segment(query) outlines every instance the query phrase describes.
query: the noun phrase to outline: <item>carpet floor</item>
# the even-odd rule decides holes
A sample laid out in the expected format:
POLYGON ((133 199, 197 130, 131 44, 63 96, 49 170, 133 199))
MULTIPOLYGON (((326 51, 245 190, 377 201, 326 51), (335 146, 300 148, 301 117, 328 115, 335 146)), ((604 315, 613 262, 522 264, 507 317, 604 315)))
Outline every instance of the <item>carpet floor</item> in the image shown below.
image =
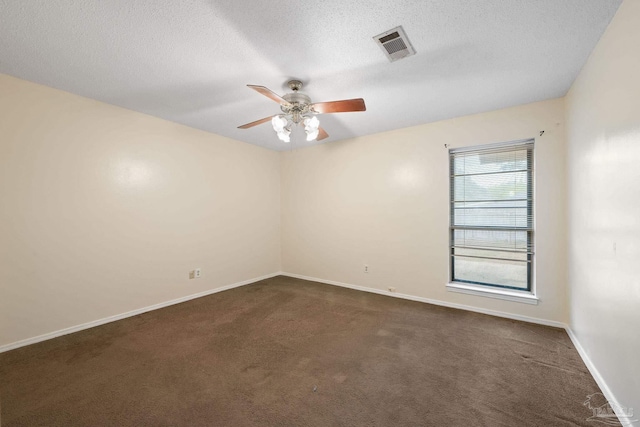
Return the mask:
POLYGON ((510 426, 587 426, 591 412, 582 404, 588 395, 600 391, 564 330, 431 305, 280 276, 0 354, 0 406, 2 426, 510 426))

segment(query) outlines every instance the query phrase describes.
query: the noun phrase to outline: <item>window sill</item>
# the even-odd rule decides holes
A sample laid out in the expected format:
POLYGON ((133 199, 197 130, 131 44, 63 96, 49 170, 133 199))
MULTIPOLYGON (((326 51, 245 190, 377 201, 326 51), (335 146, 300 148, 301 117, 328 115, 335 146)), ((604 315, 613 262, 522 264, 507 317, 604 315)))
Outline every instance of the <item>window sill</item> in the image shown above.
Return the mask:
POLYGON ((446 285, 448 291, 498 299, 534 305, 537 305, 539 300, 533 293, 526 291, 521 291, 502 289, 494 289, 478 285, 465 284, 456 282, 451 282, 446 285))

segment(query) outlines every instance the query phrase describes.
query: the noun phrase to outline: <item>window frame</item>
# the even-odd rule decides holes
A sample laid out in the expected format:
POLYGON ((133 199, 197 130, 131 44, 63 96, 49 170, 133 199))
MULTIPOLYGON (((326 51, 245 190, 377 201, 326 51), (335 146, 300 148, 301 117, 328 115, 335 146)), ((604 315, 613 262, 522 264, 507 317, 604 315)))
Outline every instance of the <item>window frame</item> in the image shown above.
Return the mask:
POLYGON ((537 298, 535 292, 534 260, 535 256, 535 170, 535 138, 521 140, 459 148, 448 149, 449 197, 449 282, 447 286, 450 291, 517 301, 533 304, 537 304, 537 298), (514 151, 524 148, 531 152, 527 156, 527 227, 489 226, 475 226, 481 229, 515 231, 527 231, 527 252, 526 261, 521 261, 527 263, 527 288, 475 281, 455 279, 455 259, 461 255, 455 253, 454 237, 456 230, 469 229, 469 226, 454 225, 455 221, 455 199, 454 176, 460 176, 455 174, 454 165, 454 158, 461 153, 478 153, 504 150, 509 152, 511 147, 514 151))

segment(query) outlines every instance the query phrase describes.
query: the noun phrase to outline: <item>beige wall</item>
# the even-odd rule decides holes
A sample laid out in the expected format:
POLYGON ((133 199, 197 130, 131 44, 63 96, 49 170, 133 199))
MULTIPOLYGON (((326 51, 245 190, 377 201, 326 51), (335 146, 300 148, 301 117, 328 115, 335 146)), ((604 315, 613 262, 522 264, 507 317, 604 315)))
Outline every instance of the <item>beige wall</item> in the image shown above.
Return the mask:
POLYGON ((282 241, 283 271, 381 289, 393 285, 401 293, 549 320, 565 321, 564 269, 563 208, 563 100, 555 100, 280 154, 0 74, 0 340, 0 346, 279 271, 282 241), (446 292, 447 270, 447 144, 453 147, 533 137, 543 128, 546 132, 537 142, 537 163, 538 227, 537 287, 541 305, 532 306, 446 292), (204 269, 202 279, 187 280, 187 272, 197 267, 204 269), (371 267, 369 275, 361 272, 365 262, 371 267))
POLYGON ((280 268, 280 154, 270 151, 0 74, 0 346, 162 302, 277 272, 280 268), (188 281, 188 271, 201 266, 203 278, 188 281))
POLYGON ((564 103, 562 99, 548 101, 409 128, 282 153, 282 222, 283 272, 383 290, 393 285, 399 293, 541 319, 563 322, 567 320, 566 284, 564 103), (537 306, 449 292, 444 288, 448 280, 448 150, 443 146, 457 147, 523 139, 536 137, 536 286, 540 302, 537 306), (370 266, 369 274, 363 272, 364 263, 370 266), (543 137, 538 137, 541 130, 545 130, 543 137))
POLYGON ((640 0, 626 0, 609 26, 566 98, 568 155, 569 268, 571 313, 570 324, 587 354, 607 383, 612 393, 621 405, 634 408, 637 419, 640 411, 640 158, 640 0))

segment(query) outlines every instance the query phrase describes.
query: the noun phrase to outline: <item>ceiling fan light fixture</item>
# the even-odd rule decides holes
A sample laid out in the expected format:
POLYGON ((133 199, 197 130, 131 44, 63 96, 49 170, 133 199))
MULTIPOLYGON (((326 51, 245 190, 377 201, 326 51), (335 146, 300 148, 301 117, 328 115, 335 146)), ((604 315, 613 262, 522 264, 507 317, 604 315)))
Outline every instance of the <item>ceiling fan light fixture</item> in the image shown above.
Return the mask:
POLYGON ((311 117, 306 117, 304 120, 305 131, 307 135, 306 141, 311 141, 315 140, 318 136, 319 132, 319 127, 320 123, 317 117, 313 116, 311 117))
POLYGON ((287 125, 288 122, 284 115, 277 115, 272 118, 271 123, 272 121, 272 126, 275 132, 279 133, 283 131, 287 125))
POLYGON ((299 92, 303 83, 299 80, 291 80, 287 83, 293 92, 280 96, 264 86, 247 85, 252 89, 278 103, 283 114, 279 114, 261 119, 239 126, 238 129, 247 129, 271 121, 272 127, 281 141, 290 142, 290 136, 293 125, 303 125, 307 136, 306 141, 323 140, 329 137, 326 131, 320 127, 320 122, 314 114, 323 114, 366 111, 365 103, 362 98, 312 103, 309 95, 299 92))
POLYGON ((290 132, 282 131, 283 132, 278 132, 277 135, 280 140, 287 143, 290 142, 290 132))
POLYGON ((285 115, 277 115, 272 118, 271 123, 272 121, 272 126, 278 137, 281 141, 286 142, 290 142, 291 124, 289 118, 285 115))
POLYGON ((313 116, 312 117, 308 117, 304 119, 305 130, 308 131, 317 130, 319 127, 320 123, 317 117, 313 116))
POLYGON ((311 141, 315 140, 318 136, 319 132, 319 129, 314 129, 316 130, 309 132, 308 130, 306 139, 307 141, 311 141))

